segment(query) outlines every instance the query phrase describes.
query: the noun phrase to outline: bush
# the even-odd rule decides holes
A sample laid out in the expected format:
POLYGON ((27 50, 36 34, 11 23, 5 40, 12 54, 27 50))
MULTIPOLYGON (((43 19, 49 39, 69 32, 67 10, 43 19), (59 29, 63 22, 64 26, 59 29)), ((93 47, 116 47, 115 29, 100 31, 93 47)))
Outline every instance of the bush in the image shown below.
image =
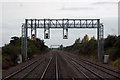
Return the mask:
MULTIPOLYGON (((11 37, 10 43, 2 47, 2 55, 3 59, 2 60, 3 64, 3 68, 7 68, 13 65, 16 65, 17 63, 17 59, 19 54, 21 54, 21 38, 14 36, 15 37, 11 37)), ((37 38, 36 40, 32 40, 28 38, 28 51, 27 49, 28 53, 28 57, 31 58, 34 56, 32 55, 38 54, 42 53, 40 52, 43 51, 48 48, 48 47, 44 45, 44 41, 37 38)))

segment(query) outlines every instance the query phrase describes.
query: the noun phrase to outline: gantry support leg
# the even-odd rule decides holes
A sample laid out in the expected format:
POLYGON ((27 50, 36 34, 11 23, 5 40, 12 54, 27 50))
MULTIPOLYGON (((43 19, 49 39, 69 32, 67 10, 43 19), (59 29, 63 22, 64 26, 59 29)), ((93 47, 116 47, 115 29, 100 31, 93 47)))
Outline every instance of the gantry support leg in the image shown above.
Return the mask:
MULTIPOLYGON (((27 59, 27 29, 26 24, 23 24, 22 27, 22 34, 21 43, 22 41, 21 46, 21 50, 22 56, 22 60, 24 63, 27 59)), ((27 22, 26 20, 25 22, 27 22)))
POLYGON ((104 29, 103 24, 100 24, 100 33, 99 31, 100 35, 100 51, 102 62, 104 58, 104 29))
POLYGON ((97 34, 98 46, 98 60, 101 61, 102 60, 101 57, 100 44, 100 20, 98 20, 98 24, 96 25, 98 25, 97 30, 97 34))
POLYGON ((22 57, 23 61, 22 59, 23 62, 27 61, 27 40, 28 30, 28 26, 27 28, 28 24, 27 26, 28 20, 26 18, 25 22, 26 23, 22 25, 22 39, 21 37, 22 42, 21 45, 22 45, 21 49, 22 55, 23 59, 22 57))
POLYGON ((103 41, 104 37, 103 25, 101 25, 99 19, 98 21, 97 34, 98 46, 98 59, 99 61, 103 61, 104 49, 104 39, 103 41))
POLYGON ((25 48, 25 26, 26 25, 22 24, 22 30, 21 43, 21 51, 22 57, 22 61, 26 61, 24 60, 25 48))

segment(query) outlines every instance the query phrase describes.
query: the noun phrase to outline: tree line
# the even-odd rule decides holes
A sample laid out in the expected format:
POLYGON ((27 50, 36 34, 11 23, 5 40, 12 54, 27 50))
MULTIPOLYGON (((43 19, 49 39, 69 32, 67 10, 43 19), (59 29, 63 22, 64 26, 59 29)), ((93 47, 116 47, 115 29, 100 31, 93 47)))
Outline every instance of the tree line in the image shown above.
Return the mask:
MULTIPOLYGON (((20 55, 21 53, 21 37, 18 37, 14 36, 13 38, 12 36, 9 44, 4 44, 6 45, 2 47, 2 68, 5 69, 18 64, 17 61, 19 53, 20 55)), ((43 51, 47 50, 48 47, 47 47, 42 39, 41 41, 38 37, 36 40, 32 40, 28 38, 27 37, 28 43, 28 51, 27 49, 28 53, 28 57, 31 58, 32 58, 36 55, 42 54, 43 52, 43 51)))
MULTIPOLYGON (((94 36, 89 39, 89 36, 87 34, 82 38, 84 39, 79 39, 81 38, 76 39, 73 45, 65 47, 64 50, 70 51, 73 52, 77 52, 75 53, 85 56, 83 55, 87 56, 89 56, 93 55, 96 59, 97 57, 97 43, 98 45, 97 41, 94 36)), ((107 38, 104 39, 104 54, 106 54, 110 56, 110 61, 115 62, 113 63, 117 66, 120 66, 120 34, 119 36, 113 35, 108 35, 107 38)))

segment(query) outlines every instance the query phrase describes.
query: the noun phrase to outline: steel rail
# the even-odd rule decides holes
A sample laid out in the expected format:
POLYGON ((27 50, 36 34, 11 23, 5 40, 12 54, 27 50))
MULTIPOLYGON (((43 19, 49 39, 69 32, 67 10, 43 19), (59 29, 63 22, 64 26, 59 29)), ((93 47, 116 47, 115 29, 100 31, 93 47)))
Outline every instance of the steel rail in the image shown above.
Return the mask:
POLYGON ((22 76, 22 78, 20 80, 24 78, 30 74, 30 72, 31 72, 37 68, 35 67, 39 67, 37 66, 41 65, 42 61, 44 61, 44 59, 42 59, 39 64, 38 64, 27 73, 23 75, 25 76, 22 76))
POLYGON ((15 72, 14 72, 11 74, 2 79, 3 80, 5 80, 10 78, 14 76, 15 75, 16 75, 27 68, 40 60, 41 59, 38 59, 34 61, 27 65, 15 72))
POLYGON ((80 57, 79 60, 82 60, 82 62, 86 63, 87 64, 97 69, 99 69, 100 71, 107 73, 108 75, 110 75, 114 77, 120 79, 120 77, 116 75, 112 74, 106 71, 104 71, 107 70, 113 73, 118 74, 119 76, 120 72, 118 72, 109 68, 106 68, 106 67, 100 65, 87 60, 82 59, 80 57), (102 70, 101 68, 105 69, 105 70, 102 70), (97 66, 99 66, 97 67, 97 66), (100 67, 102 67, 100 68, 100 67), (99 67, 99 68, 98 67, 99 67))
MULTIPOLYGON (((82 70, 78 69, 78 66, 75 63, 72 62, 73 66, 81 73, 86 77, 86 79, 91 80, 90 77, 85 74, 82 70), (74 64, 75 64, 75 65, 74 64), (76 66, 75 65, 76 65, 76 66), (77 66, 77 67, 76 66, 77 66)), ((64 58, 66 62, 69 62, 71 64, 71 62, 68 60, 64 58)))
POLYGON ((40 76, 40 80, 42 80, 44 77, 48 69, 51 62, 53 58, 53 56, 52 56, 49 61, 44 71, 43 72, 41 78, 40 76))
POLYGON ((104 77, 103 77, 97 73, 87 68, 81 64, 74 60, 72 62, 76 63, 77 66, 77 64, 81 66, 87 70, 92 73, 98 77, 102 80, 105 80, 104 77))
POLYGON ((58 73, 58 63, 57 54, 56 57, 56 80, 60 79, 59 78, 58 73))
MULTIPOLYGON (((104 72, 116 78, 120 79, 120 77, 112 74, 106 71, 101 69, 101 68, 97 68, 99 67, 101 67, 97 65, 98 67, 96 67, 95 63, 93 66, 92 63, 88 63, 87 61, 83 60, 85 64, 89 65, 97 69, 99 69, 99 70, 104 72)), ((104 69, 105 69, 107 68, 102 68, 104 69)), ((109 71, 110 71, 110 70, 109 69, 109 71)))
POLYGON ((87 70, 92 73, 96 76, 100 78, 101 80, 105 80, 104 77, 103 77, 97 73, 89 69, 82 65, 83 64, 78 63, 78 61, 74 60, 74 59, 69 57, 69 56, 66 55, 71 61, 72 62, 76 63, 77 66, 77 63, 79 67, 79 65, 87 70))
POLYGON ((107 68, 98 64, 94 63, 92 63, 92 62, 87 60, 81 59, 82 60, 95 65, 106 69, 113 72, 120 74, 120 72, 113 70, 109 68, 107 68))

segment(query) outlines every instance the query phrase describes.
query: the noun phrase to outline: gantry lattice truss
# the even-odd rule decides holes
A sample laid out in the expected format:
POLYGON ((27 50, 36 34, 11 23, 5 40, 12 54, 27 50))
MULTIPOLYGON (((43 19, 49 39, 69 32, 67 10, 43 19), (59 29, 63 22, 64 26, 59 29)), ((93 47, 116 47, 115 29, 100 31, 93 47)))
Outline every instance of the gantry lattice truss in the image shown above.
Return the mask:
POLYGON ((35 41, 37 35, 36 32, 37 34, 37 29, 39 28, 43 28, 44 30, 44 37, 45 39, 49 39, 50 37, 50 27, 51 29, 54 28, 62 28, 63 30, 63 39, 67 39, 68 37, 68 29, 71 28, 95 28, 97 29, 97 33, 98 47, 98 59, 101 60, 102 60, 103 55, 104 51, 104 33, 103 29, 104 31, 103 25, 104 24, 100 23, 100 19, 25 19, 25 23, 22 24, 22 42, 21 51, 23 56, 23 60, 26 61, 27 59, 27 41, 28 33, 28 29, 31 29, 31 39, 32 37, 35 41))

